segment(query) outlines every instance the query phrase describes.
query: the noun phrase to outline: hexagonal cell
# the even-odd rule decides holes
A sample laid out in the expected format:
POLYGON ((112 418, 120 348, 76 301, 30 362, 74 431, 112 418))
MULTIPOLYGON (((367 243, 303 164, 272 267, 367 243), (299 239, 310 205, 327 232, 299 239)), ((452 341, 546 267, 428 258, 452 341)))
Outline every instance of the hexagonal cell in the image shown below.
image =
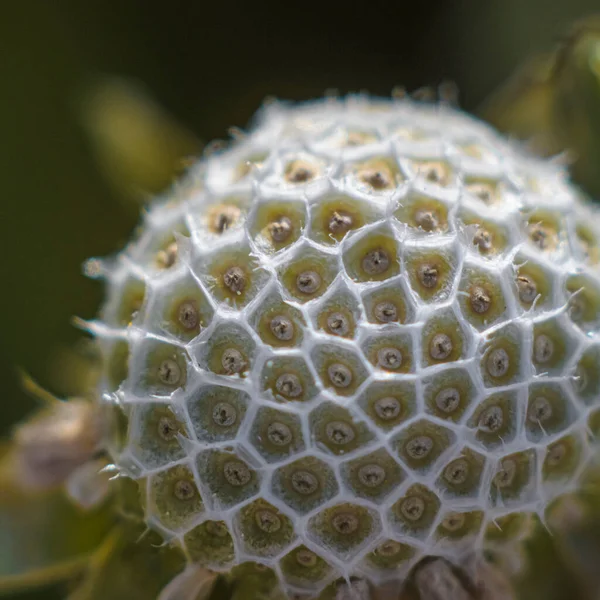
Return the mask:
POLYGON ((259 499, 241 508, 235 518, 235 527, 238 533, 237 537, 241 542, 246 552, 259 557, 272 557, 281 553, 295 539, 294 526, 291 520, 272 505, 263 499, 259 499))
POLYGON ((547 447, 542 468, 542 477, 545 482, 558 482, 563 483, 573 478, 581 465, 583 453, 584 443, 580 434, 569 434, 552 443, 547 447))
POLYGON ((364 423, 355 419, 353 415, 345 408, 331 402, 322 402, 310 413, 309 422, 313 441, 318 447, 335 455, 342 455, 365 447, 374 439, 374 435, 364 423))
POLYGON ((514 505, 525 504, 537 496, 537 463, 535 450, 527 450, 506 456, 499 460, 490 488, 490 498, 492 505, 509 507, 514 505))
POLYGON ((278 287, 274 285, 267 296, 263 298, 260 304, 249 318, 249 323, 261 338, 263 342, 273 347, 298 347, 302 342, 304 328, 306 324, 301 311, 287 303, 279 292, 278 287))
POLYGON ((333 344, 320 344, 315 346, 311 352, 311 358, 318 374, 324 386, 341 396, 349 396, 355 393, 368 376, 367 370, 357 354, 345 346, 333 344))
POLYGON ((147 515, 156 517, 167 529, 178 530, 185 527, 202 513, 204 509, 203 501, 195 483, 192 471, 185 465, 178 465, 153 475, 149 479, 147 515))
POLYGON ((550 308, 553 304, 554 288, 555 288, 554 275, 547 267, 534 260, 529 253, 519 252, 513 261, 515 269, 515 283, 513 289, 518 302, 524 310, 530 310, 535 307, 536 311, 550 308))
POLYGON ((272 478, 271 488, 274 495, 299 514, 305 514, 334 497, 339 489, 334 473, 326 463, 314 457, 308 456, 283 466, 274 471, 272 478))
POLYGON ((104 369, 105 381, 109 388, 105 391, 111 392, 117 390, 127 378, 129 373, 129 347, 127 341, 120 338, 109 343, 106 349, 103 353, 104 357, 104 369))
POLYGON ((509 242, 509 234, 505 225, 494 222, 479 215, 473 212, 463 209, 459 214, 460 221, 466 226, 472 226, 474 229, 472 240, 472 250, 483 257, 493 258, 505 251, 509 242))
POLYGON ((226 525, 223 521, 206 521, 184 535, 184 544, 188 554, 192 562, 206 567, 221 568, 233 562, 235 557, 235 551, 232 537, 226 525))
POLYGON ((390 431, 414 415, 417 407, 417 396, 414 382, 410 381, 375 381, 369 384, 358 400, 359 406, 376 426, 385 431, 390 431))
POLYGON ((578 341, 573 334, 573 327, 565 314, 534 323, 532 355, 532 362, 538 374, 543 373, 551 375, 559 375, 565 372, 565 367, 577 349, 578 341))
POLYGON ((420 484, 413 484, 406 492, 404 496, 394 503, 388 514, 388 520, 391 527, 400 534, 407 535, 419 539, 425 539, 436 517, 441 505, 438 496, 426 487, 420 484))
POLYGON ((237 433, 243 422, 250 399, 249 395, 241 390, 217 385, 210 385, 199 388, 187 401, 188 413, 198 440, 209 443, 235 439, 237 433))
POLYGON ((488 177, 474 176, 466 176, 464 179, 464 190, 473 197, 487 205, 492 205, 501 201, 502 193, 502 186, 497 180, 488 177))
POLYGON ((483 522, 484 515, 483 511, 477 510, 464 512, 453 511, 445 514, 442 519, 436 530, 435 535, 438 540, 443 540, 447 542, 457 542, 475 537, 481 529, 483 522))
POLYGON ((132 274, 128 273, 109 284, 108 299, 102 311, 102 319, 109 325, 120 327, 126 327, 130 325, 137 315, 143 306, 146 294, 146 283, 141 279, 132 274))
POLYGON ((369 322, 379 325, 385 325, 389 323, 396 323, 405 324, 413 321, 415 312, 414 307, 409 299, 410 296, 407 290, 404 277, 389 280, 380 286, 366 290, 362 296, 366 317, 369 322))
POLYGON ((467 321, 477 329, 482 330, 506 317, 507 306, 503 291, 497 276, 481 267, 467 263, 463 267, 459 288, 458 300, 461 310, 467 321))
POLYGON ((415 193, 411 193, 407 196, 402 198, 398 204, 398 208, 394 211, 393 215, 400 223, 408 225, 411 228, 423 233, 442 233, 447 232, 449 228, 448 215, 448 205, 443 201, 415 193))
POLYGON ((440 456, 454 443, 456 436, 452 431, 427 420, 421 420, 410 425, 397 434, 392 441, 394 447, 405 464, 410 468, 419 473, 427 473, 440 456))
POLYGON ((142 261, 147 265, 158 271, 165 271, 178 264, 179 255, 178 236, 190 237, 189 230, 182 217, 178 217, 175 221, 168 223, 161 223, 161 231, 152 231, 152 237, 145 246, 143 252, 144 255, 142 261))
POLYGON ((339 268, 337 256, 320 251, 305 243, 300 246, 292 259, 287 260, 278 267, 280 279, 290 296, 296 300, 303 303, 323 295, 338 274, 339 268))
POLYGON ((463 448, 456 457, 452 458, 443 468, 436 482, 438 488, 443 490, 444 497, 464 497, 477 498, 486 461, 484 456, 468 448, 463 448))
POLYGON ((180 271, 171 273, 157 281, 152 281, 149 293, 149 301, 146 308, 144 322, 149 331, 154 331, 160 334, 166 332, 185 342, 189 341, 198 335, 202 329, 208 326, 213 317, 214 311, 206 295, 195 280, 189 273, 180 271))
POLYGON ((238 155, 239 160, 233 174, 233 180, 235 183, 246 180, 252 174, 269 162, 269 149, 259 149, 252 147, 250 152, 246 149, 238 155))
POLYGON ((435 312, 433 316, 424 324, 422 332, 422 359, 424 367, 453 362, 466 358, 469 350, 470 336, 465 330, 460 321, 456 316, 452 308, 446 308, 435 312))
POLYGON ((401 568, 408 565, 417 553, 416 548, 404 543, 391 539, 385 539, 372 551, 366 555, 364 560, 367 567, 383 574, 390 573, 397 575, 401 573, 401 568))
POLYGON ((382 156, 372 158, 367 160, 351 164, 348 169, 350 181, 356 184, 363 191, 371 193, 386 193, 393 189, 402 181, 402 177, 395 161, 391 157, 382 156))
POLYGON ((423 379, 423 394, 426 412, 442 419, 457 422, 461 420, 466 411, 472 404, 476 396, 477 392, 471 376, 467 369, 459 368, 447 368, 423 379))
POLYGON ((170 405, 155 403, 134 404, 130 416, 128 437, 132 454, 143 465, 149 469, 154 469, 165 466, 186 457, 186 453, 181 444, 179 437, 191 437, 183 421, 177 417, 170 405))
POLYGON ((200 367, 209 370, 218 375, 244 378, 252 368, 256 350, 256 344, 246 329, 236 322, 227 321, 218 324, 209 337, 204 343, 197 345, 194 349, 194 355, 200 367))
POLYGON ((308 536, 343 560, 348 560, 357 555, 373 536, 377 535, 381 529, 381 523, 377 512, 363 506, 344 503, 326 509, 311 518, 308 523, 308 536))
POLYGON ((492 450, 512 442, 518 432, 522 421, 521 414, 526 401, 521 391, 512 390, 495 393, 488 396, 478 405, 467 422, 467 426, 475 430, 475 438, 487 449, 492 450))
POLYGON ((550 253, 556 251, 564 235, 564 225, 562 215, 543 209, 536 209, 525 215, 526 231, 529 243, 534 247, 540 251, 550 253))
POLYGON ((423 160, 413 160, 409 162, 410 169, 413 175, 428 185, 435 185, 441 187, 446 187, 454 182, 454 176, 452 168, 446 161, 438 159, 427 159, 423 160))
POLYGON ((269 254, 274 253, 290 246, 300 238, 306 226, 306 205, 304 201, 281 198, 262 200, 255 205, 249 220, 249 232, 257 247, 261 251, 269 254))
POLYGON ((361 344, 362 350, 371 364, 377 369, 395 374, 404 374, 414 372, 417 366, 414 360, 414 341, 411 332, 401 328, 393 328, 391 326, 379 333, 373 333, 368 335, 361 344))
POLYGON ((199 213, 200 218, 200 229, 197 233, 203 238, 220 237, 241 229, 245 221, 248 210, 251 203, 251 197, 242 195, 218 198, 208 204, 202 204, 202 213, 199 213))
POLYGON ((337 242, 341 242, 344 237, 351 231, 359 229, 368 224, 380 219, 383 215, 382 209, 373 203, 343 195, 334 195, 324 198, 320 197, 310 205, 311 225, 310 237, 321 244, 333 245, 337 242))
POLYGON ((265 460, 270 463, 282 460, 305 449, 305 445, 300 417, 295 414, 278 410, 268 407, 261 407, 257 413, 249 435, 249 440, 265 460))
POLYGON ((478 354, 483 356, 480 363, 481 371, 484 382, 487 387, 503 386, 518 382, 523 376, 522 358, 523 332, 515 323, 509 323, 495 331, 487 339, 482 341, 478 354))
POLYGON ((529 385, 529 397, 525 422, 525 427, 527 439, 538 442, 547 436, 564 430, 573 422, 577 415, 577 411, 559 382, 540 382, 529 385))
POLYGON ((312 318, 315 328, 331 335, 346 338, 353 338, 355 335, 357 323, 361 321, 361 316, 360 306, 358 300, 350 290, 345 282, 341 281, 336 285, 332 286, 325 297, 314 308, 312 312, 312 318))
POLYGON ((584 258, 585 262, 590 265, 597 265, 600 261, 600 245, 598 242, 598 236, 596 231, 586 223, 581 222, 576 224, 575 229, 575 242, 584 258))
POLYGON ((217 450, 208 450, 199 453, 196 459, 196 466, 202 485, 207 487, 210 492, 210 496, 206 495, 207 501, 219 509, 226 509, 252 497, 258 493, 260 485, 260 477, 251 467, 234 452, 217 450))
POLYGON ((270 275, 260 264, 243 238, 237 240, 233 240, 230 244, 216 248, 208 255, 203 256, 196 263, 196 269, 203 283, 217 302, 225 304, 231 308, 238 310, 250 303, 266 285, 269 279, 270 275))
POLYGON ((310 182, 323 175, 324 165, 322 161, 318 161, 312 156, 306 153, 300 153, 296 156, 289 156, 286 161, 283 173, 283 178, 286 183, 292 185, 302 185, 310 182))
POLYGON ((600 362, 600 345, 594 344, 585 349, 578 361, 573 377, 572 388, 580 399, 588 405, 593 404, 600 394, 600 371, 597 367, 600 362))
POLYGON ((261 389, 266 392, 270 392, 275 400, 282 402, 304 402, 312 400, 318 393, 317 387, 310 371, 303 357, 297 354, 291 355, 278 355, 267 359, 263 366, 260 377, 261 389))
POLYGON ((570 294, 569 303, 569 315, 572 320, 583 329, 587 331, 590 328, 596 328, 600 319, 600 286, 597 281, 590 276, 582 274, 576 274, 568 276, 565 286, 567 293, 570 294))
POLYGON ((141 398, 151 395, 158 396, 169 396, 177 390, 186 386, 188 369, 188 356, 184 350, 176 346, 152 339, 144 339, 135 349, 130 358, 130 366, 128 383, 135 395, 141 398))
POLYGON ((283 577, 287 583, 296 587, 304 589, 316 588, 318 584, 322 582, 332 574, 333 568, 320 556, 305 546, 301 545, 290 552, 281 559, 280 566, 283 577))
POLYGON ((487 523, 485 533, 485 540, 492 543, 497 542, 503 543, 520 538, 525 534, 526 538, 531 531, 533 523, 532 514, 524 512, 516 512, 495 517, 487 523))
POLYGON ((425 247, 422 243, 418 245, 405 245, 405 266, 412 289, 424 302, 439 302, 447 299, 451 294, 457 266, 454 247, 447 244, 443 245, 439 244, 434 247, 425 247))
POLYGON ((394 277, 400 273, 399 245, 389 225, 377 225, 361 232, 355 237, 344 251, 343 260, 347 274, 353 280, 358 282, 381 281, 394 277))
POLYGON ((354 496, 380 503, 403 482, 405 475, 404 471, 388 453, 385 449, 381 448, 367 455, 340 464, 340 472, 344 485, 352 492, 354 496))
POLYGON ((596 442, 594 441, 600 440, 600 409, 590 412, 587 422, 587 426, 590 440, 596 442))

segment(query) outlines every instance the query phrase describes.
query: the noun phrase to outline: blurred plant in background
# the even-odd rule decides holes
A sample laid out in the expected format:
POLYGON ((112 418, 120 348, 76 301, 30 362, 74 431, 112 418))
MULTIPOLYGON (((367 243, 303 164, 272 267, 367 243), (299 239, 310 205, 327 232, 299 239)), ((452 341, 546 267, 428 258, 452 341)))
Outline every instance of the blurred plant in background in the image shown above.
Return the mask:
MULTIPOLYGON (((335 13, 336 25, 300 13, 291 28, 282 15, 274 19, 274 6, 239 8, 228 16, 211 7, 189 7, 165 11, 163 5, 131 2, 118 7, 70 2, 38 3, 31 15, 25 7, 15 9, 14 19, 4 19, 3 86, 0 114, 6 125, 0 166, 5 184, 1 209, 5 255, 2 272, 9 291, 0 300, 4 316, 0 367, 6 386, 2 396, 0 429, 6 436, 37 405, 23 388, 15 367, 22 366, 63 397, 85 393, 96 361, 92 349, 68 324, 72 315, 93 316, 102 290, 82 277, 80 266, 88 256, 108 254, 123 244, 137 220, 140 204, 167 185, 201 148, 200 139, 222 138, 229 125, 244 125, 256 107, 269 93, 298 100, 321 95, 325 88, 356 89, 385 94, 397 83, 413 88, 451 78, 457 81, 467 110, 480 106, 481 115, 503 131, 531 141, 541 154, 567 154, 575 180, 592 194, 600 195, 600 58, 600 24, 595 17, 580 22, 552 49, 567 23, 594 8, 594 2, 524 3, 515 0, 488 7, 467 1, 401 9, 402 16, 386 4, 371 6, 371 26, 365 34, 361 17, 335 13), (526 65, 508 76, 521 61, 526 65)), ((59 488, 38 495, 0 485, 0 592, 61 581, 66 575, 84 574, 73 600, 118 597, 120 581, 135 581, 137 598, 154 598, 182 567, 153 536, 142 536, 133 554, 128 536, 111 529, 115 519, 106 506, 90 514, 76 509, 59 488), (19 539, 20 554, 6 551, 13 539, 19 539)), ((536 553, 538 577, 524 584, 524 594, 533 592, 547 598, 573 597, 575 588, 586 599, 598 594, 599 523, 582 523, 575 508, 561 519, 568 529, 560 545, 536 553)), ((62 585, 56 590, 45 588, 31 598, 65 597, 62 585)), ((245 595, 219 581, 223 594, 245 595)), ((0 476, 8 481, 10 461, 4 460, 0 476)))

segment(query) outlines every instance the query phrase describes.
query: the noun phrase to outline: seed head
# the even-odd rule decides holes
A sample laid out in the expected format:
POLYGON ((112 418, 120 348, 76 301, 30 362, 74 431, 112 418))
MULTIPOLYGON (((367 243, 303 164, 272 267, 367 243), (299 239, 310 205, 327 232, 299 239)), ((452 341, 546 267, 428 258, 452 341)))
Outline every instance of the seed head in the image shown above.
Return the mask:
POLYGON ((470 292, 470 304, 474 311, 479 314, 484 314, 490 309, 492 301, 490 296, 485 289, 479 286, 474 286, 470 292))
POLYGON ((431 357, 436 360, 444 360, 449 357, 453 349, 452 341, 449 336, 443 333, 435 334, 430 342, 429 351, 431 357))
POLYGON ((320 287, 322 282, 322 278, 317 272, 313 271, 304 271, 297 277, 296 282, 296 286, 299 291, 304 294, 312 294, 316 292, 320 287))
POLYGON ((379 350, 377 354, 377 363, 380 368, 387 370, 396 370, 400 368, 403 362, 401 350, 391 347, 386 347, 379 350))
POLYGON ((378 417, 386 421, 394 419, 400 414, 401 410, 400 402, 395 397, 386 397, 375 400, 374 409, 378 417))
POLYGON ((240 351, 235 348, 229 348, 224 351, 221 358, 222 367, 227 374, 231 375, 241 373, 246 366, 246 362, 240 351))
POLYGON ((491 351, 487 359, 486 364, 487 371, 492 377, 499 378, 507 374, 510 364, 509 354, 502 348, 498 348, 491 351))
POLYGON ((329 332, 335 335, 342 336, 347 335, 350 331, 350 324, 349 320, 343 313, 339 312, 335 312, 328 315, 327 320, 327 325, 329 332))
POLYGON ((227 289, 236 294, 241 294, 244 290, 246 286, 246 275, 241 267, 233 266, 226 271, 223 276, 223 283, 227 289))
POLYGON ((336 235, 348 232, 352 228, 353 224, 353 219, 351 215, 343 211, 334 211, 329 220, 327 228, 329 232, 336 235))
POLYGON ((224 402, 219 402, 214 407, 212 417, 215 424, 221 427, 228 427, 234 424, 237 419, 237 411, 230 403, 224 402))
POLYGON ((377 304, 374 309, 374 314, 376 319, 381 323, 387 323, 396 321, 398 318, 398 312, 396 307, 393 303, 388 301, 384 301, 377 304))
POLYGON ((280 243, 284 242, 288 240, 293 230, 293 226, 291 221, 287 216, 282 216, 270 223, 268 227, 271 237, 274 242, 280 243))
POLYGON ((454 412, 458 407, 460 403, 460 394, 457 389, 451 387, 445 388, 438 392, 435 398, 435 404, 442 412, 450 414, 454 412))
POLYGON ((292 433, 289 427, 283 423, 277 422, 273 422, 268 426, 267 431, 267 437, 271 443, 277 446, 285 446, 289 444, 292 440, 292 433))
POLYGON ((312 495, 319 487, 319 482, 316 476, 307 471, 295 471, 291 477, 291 484, 295 491, 302 495, 312 495))
POLYGON ((517 278, 517 282, 519 297, 522 302, 529 304, 533 302, 538 295, 536 283, 528 276, 524 275, 519 275, 517 278))
POLYGON ((362 261, 362 269, 369 275, 378 275, 383 273, 390 267, 390 260, 387 252, 382 249, 377 249, 368 252, 364 257, 362 261))
POLYGON ((225 463, 223 467, 223 473, 226 480, 229 484, 235 487, 241 487, 250 482, 252 475, 246 464, 240 461, 231 460, 225 463))
POLYGON ((167 359, 162 361, 158 369, 158 376, 161 382, 167 385, 177 385, 181 381, 182 373, 180 368, 176 361, 171 359, 167 359))
POLYGON ((365 465, 360 468, 358 472, 358 477, 361 483, 367 487, 372 488, 378 487, 380 485, 384 482, 386 475, 385 470, 381 466, 374 464, 369 465, 365 465))
POLYGON ((183 328, 187 330, 193 330, 199 325, 199 314, 197 309, 193 302, 185 301, 179 305, 177 312, 178 321, 183 328))
POLYGON ((285 397, 293 399, 301 396, 303 392, 303 387, 298 375, 287 373, 278 377, 275 386, 278 392, 285 397))
POLYGON ((337 388, 347 388, 352 382, 353 378, 352 371, 346 366, 340 363, 336 363, 329 366, 327 371, 330 382, 337 388))
POLYGON ((431 264, 421 264, 417 269, 417 277, 419 281, 425 288, 432 289, 437 285, 439 272, 436 266, 431 264))
POLYGON ((187 480, 183 479, 175 482, 173 492, 177 499, 184 501, 190 500, 194 497, 196 493, 194 484, 187 480))
POLYGON ((292 339, 294 334, 294 326, 291 320, 287 317, 279 315, 273 318, 270 322, 270 327, 271 331, 276 338, 281 341, 288 341, 292 339))

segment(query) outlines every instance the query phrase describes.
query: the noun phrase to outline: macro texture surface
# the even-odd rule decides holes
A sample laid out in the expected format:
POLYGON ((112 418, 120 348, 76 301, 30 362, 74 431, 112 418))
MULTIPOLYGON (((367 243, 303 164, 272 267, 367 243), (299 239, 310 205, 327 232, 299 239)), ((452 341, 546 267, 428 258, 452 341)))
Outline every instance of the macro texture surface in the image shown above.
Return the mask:
POLYGON ((294 106, 271 104, 263 109, 252 131, 194 164, 180 183, 149 207, 133 241, 115 258, 90 263, 107 281, 107 299, 99 320, 89 326, 98 336, 105 361, 100 393, 115 422, 108 445, 120 474, 137 481, 146 524, 183 549, 189 560, 223 572, 250 560, 272 569, 288 591, 316 593, 339 577, 362 576, 375 583, 402 578, 423 555, 459 557, 516 546, 557 497, 574 490, 591 454, 590 430, 598 429, 600 397, 600 299, 598 214, 571 184, 562 166, 534 158, 481 123, 447 106, 354 97, 294 106))

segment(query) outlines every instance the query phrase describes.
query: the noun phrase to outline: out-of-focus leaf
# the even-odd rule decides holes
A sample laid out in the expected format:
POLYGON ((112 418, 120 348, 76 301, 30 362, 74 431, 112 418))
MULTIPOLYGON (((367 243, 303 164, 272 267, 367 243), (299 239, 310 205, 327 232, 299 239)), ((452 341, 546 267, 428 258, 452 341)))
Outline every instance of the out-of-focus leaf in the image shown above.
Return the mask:
POLYGON ((8 449, 3 447, 0 451, 0 595, 19 589, 40 586, 68 578, 82 569, 85 562, 106 536, 112 524, 112 518, 108 505, 90 512, 83 512, 71 503, 61 488, 41 493, 22 490, 17 483, 8 449))
POLYGON ((89 563, 86 574, 81 583, 67 600, 146 600, 158 598, 161 592, 185 567, 185 558, 179 549, 164 544, 159 536, 152 531, 140 537, 144 530, 132 531, 133 527, 127 527, 114 534, 111 538, 89 563))
POLYGON ((137 213, 140 202, 147 200, 147 195, 159 192, 170 184, 183 165, 184 159, 199 152, 202 145, 190 132, 181 126, 152 100, 140 87, 126 80, 116 79, 104 79, 91 86, 83 96, 82 109, 83 124, 88 134, 97 162, 109 181, 137 213))
POLYGON ((551 76, 554 62, 552 56, 542 56, 529 61, 488 99, 480 111, 485 119, 501 130, 513 133, 524 139, 542 136, 551 153, 556 142, 553 138, 552 125, 553 92, 551 84, 551 76))
POLYGON ((591 17, 575 26, 560 46, 552 53, 533 59, 490 97, 480 111, 483 117, 499 129, 518 138, 533 141, 535 150, 546 155, 569 151, 574 159, 571 171, 575 179, 592 194, 600 194, 600 94, 600 17, 591 17))
POLYGON ((585 184, 592 193, 600 195, 600 171, 597 167, 600 163, 600 16, 584 22, 576 29, 557 54, 555 71, 553 77, 554 94, 553 123, 557 138, 568 148, 574 150, 576 161, 573 166, 573 172, 576 178, 585 184))

